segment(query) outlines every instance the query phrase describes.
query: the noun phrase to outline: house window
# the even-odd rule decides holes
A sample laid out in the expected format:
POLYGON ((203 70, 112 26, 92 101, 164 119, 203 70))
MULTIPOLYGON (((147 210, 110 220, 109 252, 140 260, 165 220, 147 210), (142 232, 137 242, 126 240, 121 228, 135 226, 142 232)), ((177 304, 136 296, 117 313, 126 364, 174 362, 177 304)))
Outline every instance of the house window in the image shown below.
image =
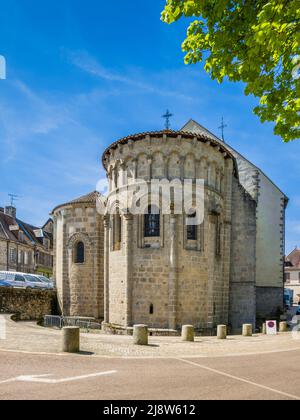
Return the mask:
POLYGON ((197 233, 196 216, 196 212, 193 213, 187 216, 187 222, 186 220, 187 228, 187 240, 197 241, 197 233))
POLYGON ((49 239, 45 238, 43 238, 43 242, 44 246, 48 251, 50 247, 50 243, 49 239))
MULTIPOLYGON (((285 273, 285 280, 286 282, 290 281, 290 273, 285 273)), ((299 275, 300 277, 300 274, 299 275)))
POLYGON ((24 235, 23 231, 19 231, 18 236, 18 238, 20 242, 24 242, 24 235))
POLYGON ((160 237, 160 215, 159 210, 157 207, 153 206, 149 206, 148 208, 148 212, 144 217, 144 235, 146 238, 159 237, 160 237))
POLYGON ((9 253, 10 255, 10 263, 15 264, 17 263, 17 250, 15 248, 11 248, 9 253))
POLYGON ((84 243, 80 241, 80 242, 77 243, 75 247, 75 263, 78 264, 83 264, 85 261, 85 248, 84 243))

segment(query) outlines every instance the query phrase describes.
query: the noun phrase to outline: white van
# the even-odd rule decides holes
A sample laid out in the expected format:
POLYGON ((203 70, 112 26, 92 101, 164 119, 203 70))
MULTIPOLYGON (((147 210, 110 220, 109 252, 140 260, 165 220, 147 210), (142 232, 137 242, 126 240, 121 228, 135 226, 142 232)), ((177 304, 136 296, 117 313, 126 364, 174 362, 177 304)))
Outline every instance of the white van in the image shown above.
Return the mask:
POLYGON ((3 281, 7 283, 12 287, 14 288, 27 289, 49 289, 49 286, 40 279, 39 280, 38 276, 24 273, 0 271, 0 281, 3 281))

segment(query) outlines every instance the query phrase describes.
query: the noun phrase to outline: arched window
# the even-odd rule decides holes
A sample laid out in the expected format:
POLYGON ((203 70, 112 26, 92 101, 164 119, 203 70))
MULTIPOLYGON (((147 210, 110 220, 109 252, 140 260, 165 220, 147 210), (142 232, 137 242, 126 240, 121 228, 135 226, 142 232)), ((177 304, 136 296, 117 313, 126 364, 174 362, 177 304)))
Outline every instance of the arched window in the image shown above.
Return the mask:
POLYGON ((144 236, 147 238, 156 237, 160 237, 160 215, 159 210, 157 207, 153 206, 152 208, 151 204, 148 208, 148 212, 144 217, 144 236))
POLYGON ((187 240, 191 240, 196 241, 197 239, 197 233, 196 216, 197 216, 196 212, 191 212, 187 217, 187 240))
POLYGON ((81 241, 77 243, 75 247, 75 263, 78 264, 83 264, 85 261, 85 247, 83 242, 81 241))

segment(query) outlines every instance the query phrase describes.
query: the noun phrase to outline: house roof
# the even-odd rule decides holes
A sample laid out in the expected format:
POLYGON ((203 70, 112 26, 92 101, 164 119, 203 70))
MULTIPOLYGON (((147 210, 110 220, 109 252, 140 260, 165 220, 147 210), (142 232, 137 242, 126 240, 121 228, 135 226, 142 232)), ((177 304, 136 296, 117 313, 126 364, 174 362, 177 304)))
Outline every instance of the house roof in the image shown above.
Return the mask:
MULTIPOLYGON (((0 238, 3 239, 12 241, 16 242, 20 242, 19 237, 19 231, 23 232, 26 239, 23 243, 31 245, 39 245, 43 246, 43 238, 38 238, 33 231, 41 229, 41 228, 36 227, 24 222, 17 218, 16 219, 4 213, 3 209, 0 213, 0 238), (14 225, 19 227, 17 230, 11 230, 10 227, 14 225)), ((43 231, 45 237, 52 240, 52 235, 43 231)))
POLYGON ((300 268, 300 249, 298 249, 297 247, 287 256, 286 261, 290 263, 294 267, 300 268))
POLYGON ((96 205, 96 203, 98 199, 101 195, 99 192, 95 191, 94 191, 92 192, 80 197, 73 200, 57 206, 57 207, 53 208, 55 209, 51 212, 53 213, 59 209, 60 208, 73 205, 79 204, 83 204, 96 205))

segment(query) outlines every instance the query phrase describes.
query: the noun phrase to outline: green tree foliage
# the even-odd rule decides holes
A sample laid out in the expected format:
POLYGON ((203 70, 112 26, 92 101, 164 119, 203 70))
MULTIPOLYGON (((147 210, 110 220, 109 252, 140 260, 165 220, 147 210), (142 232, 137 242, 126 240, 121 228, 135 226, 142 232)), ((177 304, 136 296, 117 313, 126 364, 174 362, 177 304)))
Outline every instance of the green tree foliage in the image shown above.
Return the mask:
POLYGON ((300 138, 300 0, 168 0, 162 15, 162 21, 170 24, 183 17, 194 18, 188 27, 187 37, 182 46, 183 50, 186 54, 185 59, 186 64, 194 64, 205 61, 205 70, 215 79, 221 83, 225 77, 234 82, 244 82, 246 86, 245 91, 246 95, 252 94, 261 99, 254 111, 260 118, 262 122, 269 121, 275 122, 275 133, 283 138, 286 142, 300 138))

